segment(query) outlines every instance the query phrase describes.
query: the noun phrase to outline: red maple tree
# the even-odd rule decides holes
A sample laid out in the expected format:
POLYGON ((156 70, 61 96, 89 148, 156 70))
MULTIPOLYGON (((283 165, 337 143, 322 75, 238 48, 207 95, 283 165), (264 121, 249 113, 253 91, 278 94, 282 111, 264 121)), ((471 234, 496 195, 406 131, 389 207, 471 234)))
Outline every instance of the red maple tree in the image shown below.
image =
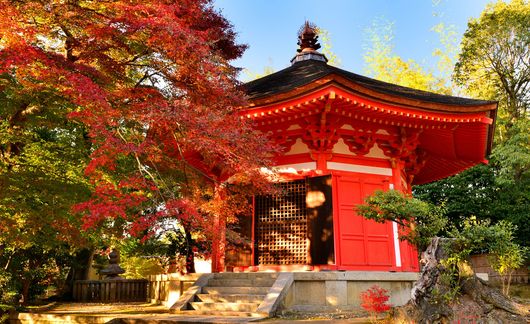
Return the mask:
MULTIPOLYGON (((245 206, 245 194, 250 190, 266 188, 267 182, 259 172, 259 168, 267 165, 275 149, 263 135, 256 133, 246 121, 239 118, 236 108, 245 104, 244 94, 238 89, 237 70, 229 62, 242 54, 246 46, 237 44, 232 26, 212 5, 210 0, 173 0, 65 1, 46 0, 42 1, 1 1, 0 6, 0 74, 9 75, 18 81, 17 95, 41 93, 46 100, 60 100, 72 119, 88 127, 92 153, 85 174, 90 178, 94 188, 91 199, 74 207, 74 211, 82 215, 85 229, 112 228, 118 236, 125 231, 135 235, 145 235, 155 230, 154 226, 160 218, 176 218, 189 231, 198 231, 218 244, 213 244, 214 271, 222 270, 224 228, 245 206)), ((32 107, 21 107, 21 114, 32 107)))
POLYGON ((378 286, 379 285, 374 285, 368 289, 360 293, 361 301, 361 307, 370 313, 372 318, 372 322, 376 321, 377 314, 383 313, 389 310, 392 306, 387 302, 390 298, 387 290, 378 286))

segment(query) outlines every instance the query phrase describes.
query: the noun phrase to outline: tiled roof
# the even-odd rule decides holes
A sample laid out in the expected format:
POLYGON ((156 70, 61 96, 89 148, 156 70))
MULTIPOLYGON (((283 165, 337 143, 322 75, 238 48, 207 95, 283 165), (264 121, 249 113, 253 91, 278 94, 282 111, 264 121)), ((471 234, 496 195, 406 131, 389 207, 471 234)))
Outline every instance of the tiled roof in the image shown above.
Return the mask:
POLYGON ((337 75, 366 88, 380 93, 402 97, 410 99, 440 104, 459 106, 474 106, 491 104, 496 102, 483 100, 479 100, 438 94, 434 93, 400 86, 373 79, 360 75, 329 65, 324 62, 315 60, 306 60, 295 63, 289 67, 256 80, 246 83, 245 88, 250 100, 260 99, 284 93, 305 85, 329 75, 337 75))

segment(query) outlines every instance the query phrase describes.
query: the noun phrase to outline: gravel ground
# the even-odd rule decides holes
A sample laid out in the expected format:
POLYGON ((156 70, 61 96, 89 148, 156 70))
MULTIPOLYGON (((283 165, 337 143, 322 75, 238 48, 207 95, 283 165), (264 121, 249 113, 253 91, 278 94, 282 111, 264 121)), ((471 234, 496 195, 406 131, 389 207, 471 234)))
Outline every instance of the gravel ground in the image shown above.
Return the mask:
MULTIPOLYGON (((147 303, 117 303, 113 304, 83 303, 52 303, 50 304, 30 307, 25 311, 33 313, 69 314, 88 315, 142 315, 147 316, 151 314, 155 316, 164 314, 169 315, 166 308, 161 305, 155 305, 147 303)), ((285 312, 274 318, 267 319, 259 322, 269 322, 275 324, 284 324, 294 322, 309 322, 315 324, 334 323, 338 324, 345 323, 370 323, 369 313, 361 311, 341 312, 285 312)), ((524 307, 530 315, 530 296, 524 295, 513 298, 524 307)))
POLYGON ((115 303, 111 304, 97 303, 56 303, 35 307, 31 307, 26 311, 33 312, 42 312, 60 314, 60 313, 83 314, 144 314, 163 313, 167 313, 167 308, 162 305, 156 305, 148 303, 143 303, 115 303))

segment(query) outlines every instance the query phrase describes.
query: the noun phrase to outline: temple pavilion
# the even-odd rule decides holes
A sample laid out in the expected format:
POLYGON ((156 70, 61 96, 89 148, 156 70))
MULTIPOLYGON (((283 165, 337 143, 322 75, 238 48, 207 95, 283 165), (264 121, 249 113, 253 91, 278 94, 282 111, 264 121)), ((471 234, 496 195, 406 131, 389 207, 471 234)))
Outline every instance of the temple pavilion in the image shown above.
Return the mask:
POLYGON ((399 271, 418 271, 418 257, 413 247, 397 238, 400 230, 394 222, 380 224, 356 215, 355 206, 376 190, 397 190, 410 193, 413 185, 429 183, 458 173, 479 163, 487 163, 486 157, 491 150, 497 102, 449 96, 408 88, 368 78, 327 64, 327 58, 320 53, 314 26, 306 22, 299 33, 299 49, 288 68, 245 84, 250 104, 241 111, 241 118, 251 119, 257 129, 264 133, 283 147, 283 154, 277 157, 271 171, 278 176, 282 194, 274 196, 258 196, 253 199, 253 215, 241 224, 241 231, 252 243, 240 251, 237 257, 227 257, 227 265, 240 270, 285 270, 305 269, 399 271))

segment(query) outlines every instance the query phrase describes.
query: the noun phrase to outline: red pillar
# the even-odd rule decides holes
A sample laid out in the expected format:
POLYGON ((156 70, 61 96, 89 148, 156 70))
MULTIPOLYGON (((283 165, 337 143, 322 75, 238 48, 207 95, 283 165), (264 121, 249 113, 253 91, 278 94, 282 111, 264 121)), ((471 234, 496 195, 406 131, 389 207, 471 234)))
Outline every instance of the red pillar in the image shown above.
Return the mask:
MULTIPOLYGON (((413 246, 409 242, 400 240, 399 243, 401 262, 401 271, 419 271, 417 252, 413 246)), ((394 189, 406 193, 411 194, 411 189, 409 184, 406 189, 403 186, 402 179, 404 168, 403 162, 396 158, 393 163, 393 177, 394 189)), ((405 229, 399 228, 398 232, 400 236, 405 229)))
POLYGON ((316 162, 316 169, 325 172, 328 170, 327 167, 327 162, 331 159, 332 155, 333 154, 329 151, 316 150, 311 153, 313 158, 316 162))
MULTIPOLYGON (((219 208, 218 211, 214 217, 214 231, 212 241, 211 271, 214 273, 223 272, 225 267, 225 258, 226 236, 226 215, 221 212, 223 208, 219 208)), ((220 185, 216 185, 215 189, 214 202, 217 206, 222 206, 223 202, 226 198, 226 189, 220 185)))

